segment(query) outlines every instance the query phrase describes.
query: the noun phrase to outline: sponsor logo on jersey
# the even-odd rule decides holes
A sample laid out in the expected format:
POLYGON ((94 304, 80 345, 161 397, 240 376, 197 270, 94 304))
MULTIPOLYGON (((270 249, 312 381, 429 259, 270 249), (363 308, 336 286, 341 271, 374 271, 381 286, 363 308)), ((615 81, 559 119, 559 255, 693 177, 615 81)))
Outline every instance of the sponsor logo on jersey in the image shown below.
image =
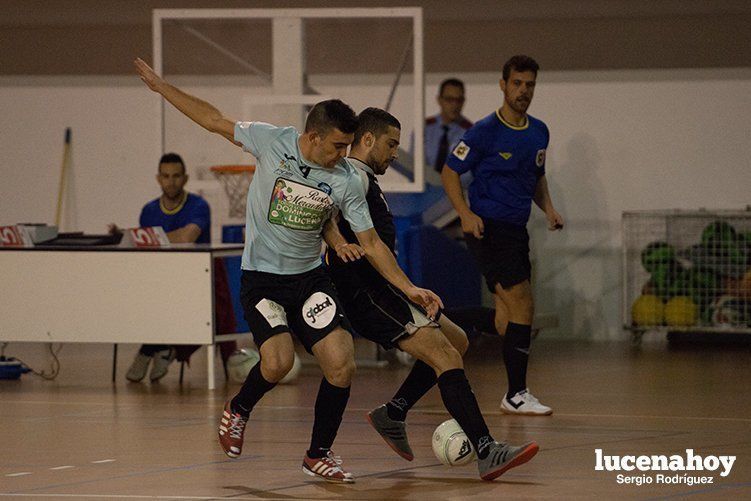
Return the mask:
POLYGON ((317 188, 305 185, 280 177, 275 182, 272 192, 268 214, 268 219, 270 223, 296 230, 311 230, 320 231, 323 223, 331 214, 334 204, 329 194, 317 188))
POLYGON ((504 160, 508 160, 512 157, 512 153, 510 152, 499 152, 499 154, 504 160))
POLYGON ((291 175, 293 171, 293 168, 290 162, 290 158, 286 158, 279 161, 279 166, 274 172, 279 175, 291 175))
POLYGON ((465 160, 470 151, 470 147, 461 140, 454 149, 453 152, 454 156, 455 156, 461 160, 465 160))
POLYGON ((332 193, 332 189, 330 185, 324 182, 320 182, 318 185, 318 188, 323 191, 327 194, 329 195, 332 193))

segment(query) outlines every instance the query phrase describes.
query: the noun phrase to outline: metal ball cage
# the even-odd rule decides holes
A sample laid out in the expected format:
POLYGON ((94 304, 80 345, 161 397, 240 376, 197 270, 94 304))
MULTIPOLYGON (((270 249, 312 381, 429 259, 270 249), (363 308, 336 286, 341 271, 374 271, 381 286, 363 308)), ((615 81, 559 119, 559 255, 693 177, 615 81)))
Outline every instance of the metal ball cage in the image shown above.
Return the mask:
POLYGON ((681 333, 700 333, 705 337, 751 333, 751 208, 745 211, 675 210, 625 212, 622 217, 623 239, 623 284, 622 315, 624 328, 631 333, 634 344, 638 344, 645 333, 654 331, 668 334, 668 339, 681 333))

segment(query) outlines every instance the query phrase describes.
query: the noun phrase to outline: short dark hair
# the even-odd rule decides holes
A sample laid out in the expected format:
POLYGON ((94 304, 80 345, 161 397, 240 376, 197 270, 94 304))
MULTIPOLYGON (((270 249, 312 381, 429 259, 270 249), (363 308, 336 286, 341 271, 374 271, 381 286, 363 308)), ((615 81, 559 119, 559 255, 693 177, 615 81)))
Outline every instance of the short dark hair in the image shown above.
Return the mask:
POLYGON ((463 94, 465 90, 463 81, 456 78, 450 78, 442 81, 439 88, 439 96, 442 96, 444 91, 445 87, 450 86, 455 86, 461 88, 463 94))
POLYGON ((159 166, 164 163, 179 163, 182 167, 182 173, 185 174, 186 172, 185 164, 181 156, 175 153, 165 153, 160 159, 158 166, 158 172, 159 170, 159 166))
POLYGON ((374 136, 378 137, 387 132, 389 125, 401 130, 401 125, 398 119, 385 110, 373 107, 368 107, 361 112, 357 117, 358 125, 354 138, 354 144, 358 144, 366 132, 372 132, 374 136))
POLYGON ((305 125, 305 132, 317 131, 322 137, 326 134, 334 127, 347 135, 355 132, 357 128, 357 118, 352 108, 340 100, 335 99, 320 102, 314 105, 308 114, 305 125))
POLYGON ((516 55, 512 57, 504 64, 502 72, 502 77, 504 81, 508 81, 508 79, 512 70, 520 72, 532 71, 536 76, 539 69, 538 63, 531 57, 524 55, 516 55))

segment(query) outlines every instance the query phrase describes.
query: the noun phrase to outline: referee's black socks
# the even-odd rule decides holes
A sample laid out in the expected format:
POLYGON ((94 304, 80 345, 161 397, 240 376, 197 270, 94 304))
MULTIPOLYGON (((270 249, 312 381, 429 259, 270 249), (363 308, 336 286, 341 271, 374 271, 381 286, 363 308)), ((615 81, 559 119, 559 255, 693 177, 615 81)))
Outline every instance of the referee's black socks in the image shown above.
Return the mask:
POLYGON ((526 376, 531 338, 531 325, 526 325, 509 322, 508 323, 503 343, 503 356, 506 367, 509 387, 508 396, 512 397, 520 391, 526 389, 526 376))
POLYGON ((277 384, 265 380, 261 372, 261 365, 260 360, 250 371, 238 394, 231 400, 230 407, 232 412, 238 413, 247 418, 256 403, 262 398, 264 394, 272 389, 277 384))
POLYGON ((438 384, 444 405, 450 414, 459 424, 473 445, 480 459, 484 459, 488 453, 487 446, 493 442, 473 392, 466 377, 463 369, 451 369, 441 374, 438 378, 438 384))
POLYGON ((390 419, 398 421, 405 421, 408 412, 420 398, 421 398, 436 384, 437 378, 434 370, 424 362, 418 359, 415 362, 410 372, 405 380, 390 402, 386 404, 388 415, 390 419))

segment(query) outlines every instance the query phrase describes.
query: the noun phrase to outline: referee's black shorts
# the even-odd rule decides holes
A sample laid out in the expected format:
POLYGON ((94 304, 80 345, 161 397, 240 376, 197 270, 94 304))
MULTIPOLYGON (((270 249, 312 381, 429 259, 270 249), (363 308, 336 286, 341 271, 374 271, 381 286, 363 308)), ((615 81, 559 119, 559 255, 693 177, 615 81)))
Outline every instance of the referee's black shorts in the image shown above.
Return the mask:
POLYGON ((378 344, 387 349, 398 347, 398 340, 405 336, 414 334, 419 328, 428 326, 439 327, 437 322, 440 312, 435 321, 429 318, 422 307, 411 302, 405 296, 390 285, 384 284, 383 286, 363 288, 357 291, 354 296, 345 300, 344 307, 349 322, 357 334, 378 344))
POLYGON ((483 239, 477 239, 471 234, 464 234, 468 247, 475 257, 488 287, 491 292, 495 293, 495 284, 499 283, 503 289, 508 289, 531 278, 531 264, 529 258, 529 237, 526 227, 483 218, 484 228, 483 239))

